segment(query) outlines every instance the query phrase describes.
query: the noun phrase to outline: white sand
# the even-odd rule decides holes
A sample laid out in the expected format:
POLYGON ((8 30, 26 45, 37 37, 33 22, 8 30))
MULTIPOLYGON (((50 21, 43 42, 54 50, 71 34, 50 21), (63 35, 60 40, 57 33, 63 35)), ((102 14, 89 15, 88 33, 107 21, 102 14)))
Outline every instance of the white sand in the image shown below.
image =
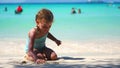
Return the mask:
POLYGON ((47 46, 53 49, 58 55, 58 57, 61 59, 54 61, 48 61, 44 64, 36 64, 29 62, 28 62, 25 64, 21 64, 22 60, 23 62, 23 57, 25 53, 24 52, 24 48, 26 40, 24 39, 0 39, 0 68, 25 68, 23 67, 30 68, 55 68, 67 68, 65 67, 72 68, 96 68, 94 67, 103 68, 109 67, 112 68, 119 68, 120 66, 120 41, 116 40, 101 40, 81 41, 82 42, 74 41, 63 41, 61 46, 58 46, 53 42, 47 39, 47 43, 46 41, 47 46))

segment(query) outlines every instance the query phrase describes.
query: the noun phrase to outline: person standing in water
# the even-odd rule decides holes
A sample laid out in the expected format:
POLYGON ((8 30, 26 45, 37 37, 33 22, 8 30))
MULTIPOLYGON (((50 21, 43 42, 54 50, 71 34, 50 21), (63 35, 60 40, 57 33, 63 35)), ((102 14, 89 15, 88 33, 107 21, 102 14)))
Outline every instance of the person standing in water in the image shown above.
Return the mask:
POLYGON ((22 12, 23 10, 21 6, 19 5, 15 11, 16 14, 18 14, 22 12))
POLYGON ((75 8, 72 8, 71 14, 76 14, 75 8))
POLYGON ((78 11, 78 14, 81 14, 81 9, 79 7, 78 11))

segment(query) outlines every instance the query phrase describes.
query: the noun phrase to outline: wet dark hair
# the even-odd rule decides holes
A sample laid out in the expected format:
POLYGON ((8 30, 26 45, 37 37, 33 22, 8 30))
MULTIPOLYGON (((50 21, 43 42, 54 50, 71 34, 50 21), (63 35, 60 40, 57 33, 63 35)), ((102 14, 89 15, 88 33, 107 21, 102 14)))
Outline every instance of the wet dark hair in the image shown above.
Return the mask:
POLYGON ((44 19, 47 21, 45 22, 52 22, 54 17, 51 11, 47 9, 41 9, 36 15, 36 16, 35 20, 39 20, 44 19))

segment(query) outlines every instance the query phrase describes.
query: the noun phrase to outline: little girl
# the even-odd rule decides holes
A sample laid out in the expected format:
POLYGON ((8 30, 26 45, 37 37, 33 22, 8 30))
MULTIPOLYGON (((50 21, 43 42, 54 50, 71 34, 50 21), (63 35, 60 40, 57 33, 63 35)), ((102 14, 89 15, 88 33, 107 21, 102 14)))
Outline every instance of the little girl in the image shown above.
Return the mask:
POLYGON ((28 39, 26 47, 26 54, 28 55, 24 56, 28 59, 27 60, 33 61, 38 64, 39 63, 43 63, 47 60, 56 60, 57 58, 57 54, 51 49, 46 47, 45 42, 47 37, 52 40, 59 46, 61 43, 61 41, 56 39, 49 31, 50 28, 52 24, 54 16, 53 18, 53 16, 52 12, 50 10, 46 9, 44 9, 40 10, 37 14, 36 17, 35 21, 36 19, 36 27, 33 28, 29 31, 28 36, 29 39, 28 39))

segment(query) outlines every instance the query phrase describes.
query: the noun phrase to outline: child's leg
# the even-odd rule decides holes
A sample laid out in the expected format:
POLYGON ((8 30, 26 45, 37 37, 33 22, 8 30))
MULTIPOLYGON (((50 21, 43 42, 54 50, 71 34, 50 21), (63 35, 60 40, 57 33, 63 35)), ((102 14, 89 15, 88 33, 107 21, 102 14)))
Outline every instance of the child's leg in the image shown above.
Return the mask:
POLYGON ((39 59, 45 59, 46 57, 44 54, 40 53, 38 53, 37 56, 39 59))
POLYGON ((52 49, 45 47, 45 49, 43 53, 44 53, 48 61, 49 60, 56 60, 57 59, 57 55, 52 49))
MULTIPOLYGON (((44 61, 44 57, 41 52, 40 52, 36 49, 34 49, 33 53, 35 54, 37 58, 42 60, 43 59, 44 61)), ((25 57, 26 59, 30 61, 34 61, 34 60, 30 53, 27 53, 25 57)))

